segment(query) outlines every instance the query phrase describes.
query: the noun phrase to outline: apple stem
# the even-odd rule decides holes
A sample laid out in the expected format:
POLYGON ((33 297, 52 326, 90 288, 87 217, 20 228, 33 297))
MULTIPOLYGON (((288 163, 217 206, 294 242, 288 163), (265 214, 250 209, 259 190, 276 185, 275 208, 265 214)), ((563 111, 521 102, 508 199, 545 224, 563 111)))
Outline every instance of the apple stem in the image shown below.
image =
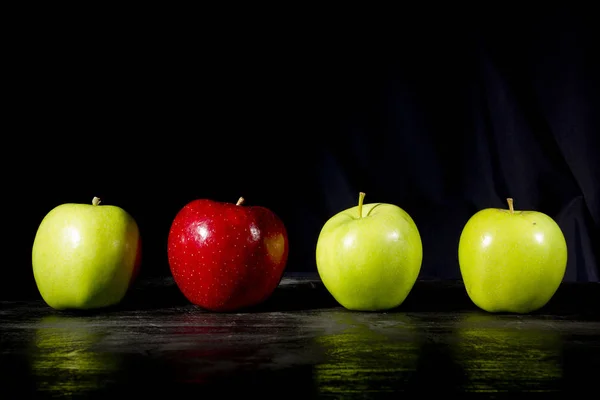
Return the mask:
POLYGON ((237 202, 236 205, 238 206, 243 204, 245 200, 243 197, 240 197, 237 202))
POLYGON ((97 197, 93 197, 92 204, 92 205, 96 206, 100 204, 101 203, 101 199, 97 197))
POLYGON ((359 218, 362 218, 362 211, 365 194, 364 192, 360 192, 359 195, 358 210, 359 218))
POLYGON ((509 212, 512 214, 514 214, 514 210, 513 199, 511 198, 507 198, 507 202, 509 207, 509 212))

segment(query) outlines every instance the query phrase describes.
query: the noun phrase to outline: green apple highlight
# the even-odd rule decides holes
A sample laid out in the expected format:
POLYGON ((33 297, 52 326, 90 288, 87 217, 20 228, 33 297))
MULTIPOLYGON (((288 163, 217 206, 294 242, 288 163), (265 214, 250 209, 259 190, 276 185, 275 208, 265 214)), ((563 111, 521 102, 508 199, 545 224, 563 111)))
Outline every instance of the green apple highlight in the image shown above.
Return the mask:
POLYGON ((421 238, 415 223, 408 213, 396 205, 383 203, 363 204, 365 194, 360 192, 358 206, 341 211, 326 221, 318 237, 316 249, 316 262, 319 275, 324 285, 338 303, 349 310, 364 311, 376 311, 392 309, 402 304, 412 289, 420 272, 423 254, 421 238))
POLYGON ((35 235, 32 251, 32 262, 34 278, 38 289, 44 301, 53 309, 93 309, 116 305, 124 298, 140 259, 140 235, 137 223, 132 216, 120 207, 108 205, 100 205, 100 200, 96 196, 90 204, 69 203, 60 205, 51 210, 42 220, 35 235))
POLYGON ((558 289, 565 275, 567 260, 567 247, 565 238, 558 224, 546 214, 536 211, 515 211, 512 198, 508 200, 509 209, 490 208, 479 211, 470 218, 464 227, 459 240, 458 257, 461 274, 468 295, 475 305, 488 312, 502 312, 525 313, 536 311, 548 303, 558 289))

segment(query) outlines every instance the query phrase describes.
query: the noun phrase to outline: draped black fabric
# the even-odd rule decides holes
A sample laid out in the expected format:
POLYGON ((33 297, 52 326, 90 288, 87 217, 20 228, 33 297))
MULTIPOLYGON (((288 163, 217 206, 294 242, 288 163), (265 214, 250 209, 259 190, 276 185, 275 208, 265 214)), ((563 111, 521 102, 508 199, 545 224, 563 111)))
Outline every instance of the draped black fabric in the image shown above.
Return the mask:
POLYGON ((426 250, 421 277, 460 278, 455 257, 458 236, 467 219, 480 208, 506 207, 506 197, 514 197, 518 208, 543 211, 557 220, 567 238, 569 253, 566 280, 597 281, 600 207, 598 198, 599 166, 596 156, 599 150, 598 95, 598 62, 593 59, 592 26, 581 14, 562 11, 543 16, 505 20, 464 30, 427 37, 413 45, 402 43, 403 54, 373 65, 367 89, 346 100, 347 111, 344 115, 342 132, 321 155, 321 193, 327 193, 327 211, 355 204, 358 190, 367 191, 371 200, 395 202, 405 208, 418 221, 426 250))
POLYGON ((201 197, 234 202, 243 194, 249 204, 265 205, 278 213, 287 225, 290 237, 289 271, 316 272, 314 252, 320 228, 332 214, 357 204, 359 190, 367 193, 365 201, 397 204, 411 214, 421 232, 424 250, 421 278, 460 279, 456 252, 461 229, 472 214, 486 207, 506 207, 506 197, 514 197, 516 208, 542 211, 557 220, 568 242, 567 281, 599 281, 600 269, 600 237, 599 96, 596 27, 591 14, 574 8, 554 7, 538 13, 490 12, 479 18, 424 14, 414 21, 406 14, 400 23, 383 23, 373 28, 354 23, 314 31, 301 25, 258 33, 242 27, 229 37, 188 36, 186 32, 147 33, 136 40, 97 34, 83 37, 62 32, 28 37, 9 63, 18 78, 11 99, 12 143, 4 142, 5 196, 11 240, 10 260, 15 279, 6 279, 3 288, 33 287, 30 266, 31 244, 41 218, 53 207, 64 202, 89 202, 94 195, 128 210, 138 220, 144 240, 144 275, 167 275, 166 239, 172 218, 187 201, 201 197))

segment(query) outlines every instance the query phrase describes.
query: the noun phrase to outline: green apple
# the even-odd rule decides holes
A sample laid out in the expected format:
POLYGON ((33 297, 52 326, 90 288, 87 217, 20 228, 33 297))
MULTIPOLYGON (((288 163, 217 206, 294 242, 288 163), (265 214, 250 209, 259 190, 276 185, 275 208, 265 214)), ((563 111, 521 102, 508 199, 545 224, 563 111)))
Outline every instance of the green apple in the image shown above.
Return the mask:
POLYGON ((95 309, 116 305, 123 299, 139 266, 141 247, 140 235, 137 223, 131 215, 118 206, 100 205, 100 199, 95 196, 91 204, 68 203, 59 205, 53 209, 43 218, 36 232, 32 250, 32 262, 34 278, 38 289, 44 301, 53 309, 95 309))
POLYGON ((363 204, 365 193, 360 192, 358 206, 341 211, 326 221, 318 237, 316 248, 316 262, 319 275, 324 285, 337 302, 347 309, 359 311, 380 311, 395 308, 401 305, 412 289, 420 272, 423 254, 421 238, 415 223, 408 213, 396 205, 383 203, 363 204))
POLYGON ((469 219, 463 229, 459 240, 458 258, 461 275, 468 295, 475 305, 488 312, 530 313, 539 309, 548 303, 559 287, 565 275, 567 259, 567 247, 565 238, 558 224, 550 216, 538 211, 514 211, 513 200, 508 198, 509 209, 490 208, 481 210, 469 219))

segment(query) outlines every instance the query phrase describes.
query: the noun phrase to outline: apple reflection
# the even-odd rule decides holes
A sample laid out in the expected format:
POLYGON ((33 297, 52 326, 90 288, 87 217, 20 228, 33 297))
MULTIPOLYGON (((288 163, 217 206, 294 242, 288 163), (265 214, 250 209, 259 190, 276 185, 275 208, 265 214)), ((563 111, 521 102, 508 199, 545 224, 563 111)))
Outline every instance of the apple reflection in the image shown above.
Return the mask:
POLYGON ((340 311, 331 315, 336 324, 347 326, 343 331, 327 335, 319 336, 314 339, 324 353, 325 361, 314 366, 313 378, 317 391, 323 395, 344 395, 394 392, 403 387, 410 381, 416 370, 419 359, 419 348, 418 331, 408 316, 401 314, 389 314, 385 321, 378 320, 376 315, 340 311))
POLYGON ((206 396, 223 399, 238 396, 240 391, 246 396, 263 398, 273 392, 278 396, 292 390, 295 398, 313 398, 312 366, 320 355, 319 350, 312 340, 317 332, 321 332, 323 328, 317 324, 323 320, 317 316, 301 315, 289 313, 214 313, 198 311, 170 316, 168 323, 163 324, 165 342, 157 343, 156 352, 160 353, 173 372, 170 386, 183 387, 206 396), (284 392, 279 391, 284 386, 284 392))
POLYGON ((178 315, 172 319, 168 343, 162 344, 161 351, 168 354, 175 360, 178 367, 179 375, 178 379, 187 383, 202 384, 207 383, 214 379, 231 374, 238 368, 247 364, 246 360, 251 359, 256 350, 251 340, 251 334, 261 335, 256 329, 253 333, 251 325, 237 315, 199 312, 195 313, 178 315))
POLYGON ((503 315, 490 315, 476 312, 468 315, 456 323, 456 341, 454 348, 455 361, 460 364, 465 374, 464 390, 479 392, 493 392, 510 390, 525 391, 558 391, 562 377, 561 354, 562 343, 560 335, 541 320, 528 320, 526 324, 518 316, 503 315))
POLYGON ((31 370, 38 391, 52 396, 73 396, 88 395, 105 388, 110 382, 110 378, 120 368, 120 359, 108 352, 104 353, 99 351, 95 347, 106 333, 96 329, 82 318, 52 315, 45 317, 38 322, 32 345, 31 356, 31 370))

